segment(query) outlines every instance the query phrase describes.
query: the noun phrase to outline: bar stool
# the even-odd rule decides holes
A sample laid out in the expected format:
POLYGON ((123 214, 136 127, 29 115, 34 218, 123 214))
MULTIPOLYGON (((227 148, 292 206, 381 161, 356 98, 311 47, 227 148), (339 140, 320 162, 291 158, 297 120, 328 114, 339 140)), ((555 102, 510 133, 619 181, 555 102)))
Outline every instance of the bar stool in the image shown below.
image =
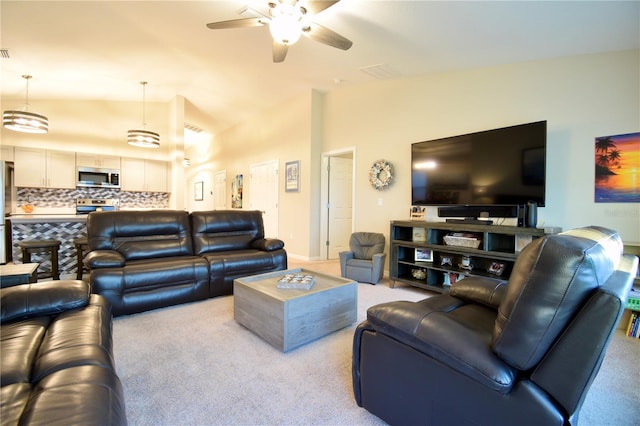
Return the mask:
POLYGON ((60 280, 59 272, 58 255, 59 248, 61 244, 60 240, 48 239, 46 240, 28 240, 19 242, 18 245, 21 249, 22 253, 22 263, 31 263, 31 254, 44 253, 50 254, 51 264, 51 270, 43 272, 37 274, 38 278, 46 278, 51 277, 55 280, 60 280))
POLYGON ((73 243, 76 251, 77 265, 77 270, 76 279, 81 281, 84 272, 88 272, 88 269, 84 268, 83 260, 85 252, 89 250, 88 241, 86 237, 74 238, 73 243))

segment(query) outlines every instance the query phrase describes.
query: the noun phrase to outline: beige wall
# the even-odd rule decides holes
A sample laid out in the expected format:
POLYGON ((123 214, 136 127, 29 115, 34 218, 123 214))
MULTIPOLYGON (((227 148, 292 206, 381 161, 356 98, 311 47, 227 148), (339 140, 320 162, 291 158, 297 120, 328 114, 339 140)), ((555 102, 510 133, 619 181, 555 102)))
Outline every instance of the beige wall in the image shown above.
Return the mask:
MULTIPOLYGON (((242 174, 244 178, 243 209, 251 209, 251 195, 249 181, 250 166, 276 160, 279 164, 279 235, 286 243, 288 252, 293 256, 300 256, 306 258, 310 256, 309 235, 315 232, 311 229, 317 222, 315 208, 312 213, 312 180, 317 179, 312 176, 312 170, 320 170, 312 155, 312 139, 310 131, 312 127, 312 107, 314 100, 318 95, 312 92, 284 103, 273 109, 210 139, 209 143, 204 143, 185 148, 192 164, 187 173, 187 188, 193 188, 193 182, 203 181, 205 189, 205 200, 199 203, 192 201, 190 210, 208 209, 213 207, 213 173, 224 170, 227 174, 227 200, 231 198, 231 183, 236 175, 242 174), (284 192, 284 174, 285 162, 300 160, 300 192, 284 192)), ((230 200, 226 207, 231 208, 230 200)), ((191 120, 187 114, 186 121, 191 120)), ((193 199, 192 194, 187 197, 193 199)))
MULTIPOLYGON (((279 215, 279 233, 291 256, 317 259, 320 245, 320 161, 321 153, 356 148, 355 204, 354 209, 355 229, 381 232, 388 236, 390 219, 408 219, 410 204, 410 145, 414 142, 540 120, 548 120, 547 206, 539 211, 539 225, 569 228, 591 224, 603 225, 619 230, 626 242, 640 242, 640 203, 594 203, 594 137, 640 131, 640 50, 574 57, 393 80, 350 86, 346 83, 326 94, 313 91, 288 101, 220 134, 212 135, 205 132, 202 140, 189 146, 183 144, 179 123, 183 120, 207 130, 207 115, 179 97, 166 103, 147 103, 147 127, 162 134, 162 147, 158 150, 146 150, 126 145, 126 131, 141 124, 141 103, 90 101, 43 101, 31 98, 32 110, 49 116, 51 129, 48 135, 27 135, 2 129, 2 144, 99 153, 168 160, 177 168, 183 155, 191 157, 192 167, 184 171, 173 170, 171 207, 201 210, 213 208, 212 185, 214 172, 227 171, 227 197, 230 201, 232 179, 237 173, 245 176, 244 208, 250 208, 249 169, 251 165, 278 159, 280 168, 279 215), (386 191, 376 191, 368 183, 368 168, 379 158, 393 162, 395 170, 394 182, 386 191), (294 193, 284 191, 284 164, 294 160, 301 160, 301 191, 294 193), (194 181, 204 181, 205 199, 199 203, 193 200, 194 181)), ((2 99, 2 109, 17 108, 23 100, 2 99)))
MULTIPOLYGON (((158 149, 135 148, 127 144, 127 131, 131 129, 140 129, 142 125, 142 104, 138 102, 115 102, 95 100, 44 100, 30 98, 30 111, 46 115, 49 120, 49 133, 42 135, 36 135, 11 131, 1 127, 0 140, 3 145, 23 146, 79 152, 85 152, 136 158, 145 158, 169 161, 173 155, 174 143, 170 133, 171 103, 146 103, 146 129, 160 133, 161 145, 158 149)), ((25 99, 2 98, 2 109, 21 109, 25 99)))
POLYGON ((565 229, 592 224, 608 226, 619 230, 626 241, 640 242, 640 203, 594 203, 594 137, 640 131, 640 55, 638 50, 615 53, 575 57, 380 82, 337 90, 327 94, 325 101, 324 132, 324 150, 328 151, 356 144, 357 148, 355 229, 388 233, 388 220, 408 218, 410 203, 410 143, 539 120, 548 120, 547 185, 546 207, 539 210, 539 226, 559 226, 565 229), (367 171, 373 161, 383 158, 393 163, 396 171, 395 182, 387 191, 379 192, 370 187, 367 180, 367 171), (383 198, 383 207, 378 206, 378 198, 383 198))
POLYGON ((540 120, 548 120, 547 189, 547 206, 539 210, 539 226, 558 226, 565 229, 592 224, 618 229, 626 242, 640 242, 640 203, 594 203, 594 137, 640 131, 640 52, 636 50, 583 56, 376 82, 355 86, 343 86, 324 95, 316 93, 290 101, 218 136, 214 142, 230 175, 240 171, 246 173, 250 164, 279 157, 282 171, 284 162, 300 158, 302 162, 302 191, 298 194, 280 192, 280 235, 292 255, 317 259, 319 245, 320 153, 356 147, 355 203, 354 210, 355 229, 388 233, 390 219, 408 219, 410 204, 410 145, 414 142, 540 120), (385 191, 375 191, 368 182, 368 169, 377 159, 386 159, 395 166, 394 183, 385 191))

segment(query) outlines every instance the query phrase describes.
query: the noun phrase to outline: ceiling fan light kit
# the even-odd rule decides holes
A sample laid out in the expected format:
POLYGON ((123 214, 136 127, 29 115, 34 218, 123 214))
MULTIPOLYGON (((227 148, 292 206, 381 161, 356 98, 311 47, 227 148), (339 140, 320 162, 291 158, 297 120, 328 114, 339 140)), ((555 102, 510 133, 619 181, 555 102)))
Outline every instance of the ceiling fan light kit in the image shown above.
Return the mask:
POLYGON ((8 110, 3 112, 3 126, 8 129, 15 131, 34 134, 46 134, 48 131, 48 119, 46 116, 30 112, 27 111, 29 103, 28 100, 29 80, 33 77, 29 75, 25 75, 21 76, 26 80, 26 94, 24 106, 22 110, 8 110))
POLYGON ((289 47, 298 41, 301 35, 323 44, 343 50, 347 50, 353 45, 351 41, 329 29, 313 22, 313 17, 341 0, 272 0, 266 2, 268 7, 268 14, 248 6, 239 11, 243 15, 249 12, 259 17, 253 17, 216 22, 207 24, 208 29, 220 29, 243 28, 268 25, 273 41, 272 48, 273 62, 278 63, 284 61, 289 47))
POLYGON ((292 45, 298 41, 302 33, 302 28, 301 30, 299 19, 292 15, 280 15, 272 18, 269 28, 270 28, 270 32, 275 42, 285 45, 292 45))
POLYGON ((144 148, 158 148, 160 145, 160 136, 158 133, 146 130, 146 116, 145 103, 146 105, 145 91, 146 81, 139 82, 141 83, 143 90, 143 100, 142 104, 143 110, 142 114, 143 118, 142 123, 143 130, 128 130, 128 144, 134 146, 144 148))

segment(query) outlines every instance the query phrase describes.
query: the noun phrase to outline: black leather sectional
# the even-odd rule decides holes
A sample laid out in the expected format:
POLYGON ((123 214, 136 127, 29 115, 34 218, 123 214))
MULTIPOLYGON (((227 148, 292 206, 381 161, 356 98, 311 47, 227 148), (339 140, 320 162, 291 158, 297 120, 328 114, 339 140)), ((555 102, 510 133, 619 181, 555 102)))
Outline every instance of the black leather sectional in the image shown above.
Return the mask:
POLYGON ((58 280, 8 287, 1 290, 0 374, 1 378, 0 409, 1 425, 127 425, 125 403, 121 383, 116 373, 112 350, 112 321, 108 302, 104 297, 90 293, 88 284, 82 281, 58 280))
POLYGON ((287 257, 283 241, 273 238, 265 238, 262 213, 258 211, 232 210, 203 211, 190 213, 178 210, 153 210, 149 211, 127 211, 93 212, 87 218, 88 243, 91 251, 85 256, 85 264, 91 271, 90 279, 92 292, 103 295, 111 303, 114 316, 132 313, 229 294, 233 293, 233 280, 240 277, 287 268, 287 257))

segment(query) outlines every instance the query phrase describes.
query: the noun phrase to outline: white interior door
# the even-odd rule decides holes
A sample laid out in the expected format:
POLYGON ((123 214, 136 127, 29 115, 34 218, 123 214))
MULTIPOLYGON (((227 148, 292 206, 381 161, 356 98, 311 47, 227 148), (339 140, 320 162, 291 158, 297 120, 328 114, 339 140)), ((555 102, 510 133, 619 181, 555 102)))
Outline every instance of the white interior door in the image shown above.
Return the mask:
POLYGON ((259 210, 263 212, 263 219, 265 231, 265 236, 274 238, 278 237, 279 230, 278 213, 278 179, 279 163, 277 159, 269 162, 250 166, 250 191, 249 193, 250 201, 249 205, 252 210, 259 210))
POLYGON ((351 154, 344 156, 335 156, 329 157, 328 190, 328 211, 327 234, 328 238, 327 251, 327 259, 338 259, 340 251, 348 250, 349 246, 349 239, 353 228, 352 224, 353 220, 352 208, 353 184, 353 159, 351 154))
POLYGON ((219 171, 214 174, 214 185, 213 183, 214 191, 214 209, 218 210, 222 210, 227 208, 226 197, 226 171, 219 171))

